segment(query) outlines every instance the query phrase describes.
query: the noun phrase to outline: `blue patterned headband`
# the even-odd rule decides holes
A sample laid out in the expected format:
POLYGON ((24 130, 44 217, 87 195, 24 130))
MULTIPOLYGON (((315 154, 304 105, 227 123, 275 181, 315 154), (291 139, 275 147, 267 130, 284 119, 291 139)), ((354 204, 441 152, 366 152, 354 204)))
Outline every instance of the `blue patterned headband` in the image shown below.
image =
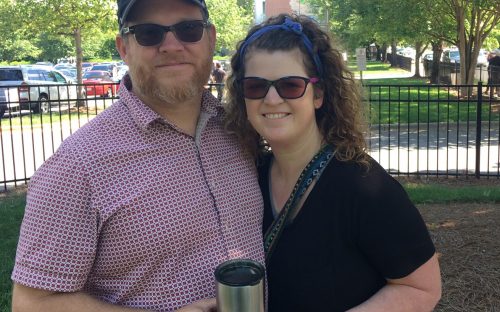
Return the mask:
POLYGON ((245 53, 248 46, 250 44, 265 33, 271 30, 276 29, 282 29, 286 31, 290 31, 300 36, 306 48, 313 60, 315 64, 317 70, 320 77, 322 77, 322 64, 318 54, 313 52, 313 46, 311 42, 307 36, 303 33, 301 24, 293 21, 287 17, 286 17, 284 22, 279 25, 268 25, 263 27, 254 33, 247 39, 246 39, 241 48, 240 57, 240 65, 243 67, 245 53))

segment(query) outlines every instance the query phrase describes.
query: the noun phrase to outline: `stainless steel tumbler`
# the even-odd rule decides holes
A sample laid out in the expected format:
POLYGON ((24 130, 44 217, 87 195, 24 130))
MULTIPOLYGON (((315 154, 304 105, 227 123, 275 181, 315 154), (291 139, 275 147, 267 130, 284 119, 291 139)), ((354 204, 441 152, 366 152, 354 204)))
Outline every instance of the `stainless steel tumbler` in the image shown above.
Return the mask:
POLYGON ((218 312, 264 312, 264 282, 265 270, 263 265, 256 261, 249 259, 234 259, 222 263, 215 269, 216 289, 217 306, 218 312))

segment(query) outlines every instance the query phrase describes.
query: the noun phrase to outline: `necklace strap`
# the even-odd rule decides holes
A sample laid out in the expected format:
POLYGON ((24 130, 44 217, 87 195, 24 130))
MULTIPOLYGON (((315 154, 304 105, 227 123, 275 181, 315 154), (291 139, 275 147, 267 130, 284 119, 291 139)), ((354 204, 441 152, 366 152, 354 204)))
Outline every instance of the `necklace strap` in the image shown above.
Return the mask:
POLYGON ((333 156, 334 154, 333 147, 328 144, 322 147, 318 153, 314 156, 301 173, 287 201, 278 216, 273 222, 264 235, 264 250, 266 254, 266 263, 268 263, 273 251, 280 236, 290 217, 297 207, 297 204, 303 196, 313 181, 319 177, 333 156))

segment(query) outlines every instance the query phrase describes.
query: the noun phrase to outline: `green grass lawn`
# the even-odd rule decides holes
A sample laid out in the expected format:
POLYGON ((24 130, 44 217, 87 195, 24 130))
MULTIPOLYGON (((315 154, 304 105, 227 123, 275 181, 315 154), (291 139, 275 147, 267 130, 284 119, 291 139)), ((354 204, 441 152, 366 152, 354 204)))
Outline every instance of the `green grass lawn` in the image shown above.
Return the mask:
MULTIPOLYGON (((424 123, 431 122, 467 122, 476 120, 477 110, 477 99, 474 95, 468 98, 460 98, 457 90, 450 88, 439 87, 432 85, 426 84, 423 79, 407 78, 402 78, 398 79, 383 79, 367 80, 363 87, 363 95, 366 102, 370 104, 370 122, 373 124, 381 124, 414 123, 419 122, 424 123)), ((495 113, 494 106, 498 104, 486 101, 481 105, 482 119, 485 120, 498 121, 500 117, 499 113, 495 113)))
POLYGON ((0 193, 0 231, 1 235, 0 246, 0 312, 5 312, 10 311, 11 293, 11 282, 10 277, 14 263, 15 252, 18 239, 20 225, 23 217, 25 201, 25 191, 20 192, 12 192, 8 194, 0 193))
MULTIPOLYGON (((362 72, 368 74, 374 74, 397 73, 405 73, 408 72, 400 68, 397 68, 391 67, 389 63, 383 63, 379 61, 367 61, 366 66, 366 70, 362 72)), ((357 73, 359 72, 357 68, 356 58, 349 59, 348 66, 348 67, 352 72, 357 73)))
POLYGON ((88 121, 96 116, 96 115, 103 110, 98 110, 89 108, 76 111, 55 112, 39 114, 30 113, 10 118, 4 118, 0 119, 0 125, 3 131, 5 131, 11 128, 29 128, 33 127, 36 128, 45 125, 83 121, 88 121))
MULTIPOLYGON (((475 121, 477 113, 477 98, 473 96, 464 99, 456 89, 440 87, 429 84, 426 78, 384 78, 382 79, 369 79, 363 80, 363 95, 366 102, 370 104, 369 119, 371 124, 395 124, 439 122, 450 122, 450 123, 475 121)), ((378 73, 396 73, 403 70, 396 68, 391 68, 390 65, 375 61, 368 61, 365 73, 369 74, 378 73)), ((484 101, 481 110, 483 120, 499 121, 500 117, 499 113, 492 113, 494 104, 484 101)), ((348 64, 351 70, 356 71, 356 59, 351 59, 348 64)))
MULTIPOLYGON (((370 122, 373 124, 395 124, 399 123, 403 124, 421 122, 419 123, 449 122, 451 123, 476 121, 477 115, 477 102, 475 99, 465 100, 459 100, 455 94, 434 87, 428 86, 418 87, 420 86, 366 86, 365 99, 369 99, 370 107, 370 122)), ((481 108, 482 116, 482 120, 487 120, 498 121, 500 115, 494 111, 494 103, 484 102, 481 108)))
POLYGON ((468 186, 454 187, 437 184, 429 184, 409 182, 406 183, 402 183, 412 201, 416 204, 442 204, 455 202, 464 203, 500 203, 500 188, 497 186, 468 186))
MULTIPOLYGON (((11 290, 12 285, 10 278, 14 262, 15 252, 17 242, 25 204, 25 191, 23 187, 18 190, 5 193, 0 193, 0 233, 2 233, 0 244, 0 312, 10 312, 11 290)), ((402 182, 412 201, 416 204, 431 203, 442 204, 455 202, 496 203, 500 203, 500 189, 496 186, 464 186, 460 187, 429 183, 402 182)))

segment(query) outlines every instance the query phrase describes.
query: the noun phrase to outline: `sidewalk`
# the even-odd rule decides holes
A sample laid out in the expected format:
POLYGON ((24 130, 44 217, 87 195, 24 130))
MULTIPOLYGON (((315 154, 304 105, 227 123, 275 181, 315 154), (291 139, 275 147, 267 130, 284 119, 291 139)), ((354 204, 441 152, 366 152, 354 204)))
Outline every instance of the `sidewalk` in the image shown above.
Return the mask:
MULTIPOLYGON (((363 80, 378 79, 382 79, 405 78, 410 78, 414 76, 415 70, 415 64, 412 64, 412 70, 413 71, 409 72, 403 69, 397 68, 391 68, 385 71, 378 70, 376 71, 363 71, 362 76, 363 80)), ((356 79, 360 79, 360 71, 357 70, 357 68, 352 68, 351 70, 354 74, 356 79)), ((423 74, 423 67, 421 67, 420 73, 423 74)), ((380 64, 384 64, 381 61, 380 64)))
MULTIPOLYGON (((377 79, 404 78, 409 78, 413 76, 413 73, 402 70, 401 71, 397 71, 382 73, 379 72, 371 73, 368 71, 362 73, 362 76, 363 80, 377 79)), ((360 72, 358 71, 359 72, 354 72, 355 76, 356 79, 360 79, 360 72)))

